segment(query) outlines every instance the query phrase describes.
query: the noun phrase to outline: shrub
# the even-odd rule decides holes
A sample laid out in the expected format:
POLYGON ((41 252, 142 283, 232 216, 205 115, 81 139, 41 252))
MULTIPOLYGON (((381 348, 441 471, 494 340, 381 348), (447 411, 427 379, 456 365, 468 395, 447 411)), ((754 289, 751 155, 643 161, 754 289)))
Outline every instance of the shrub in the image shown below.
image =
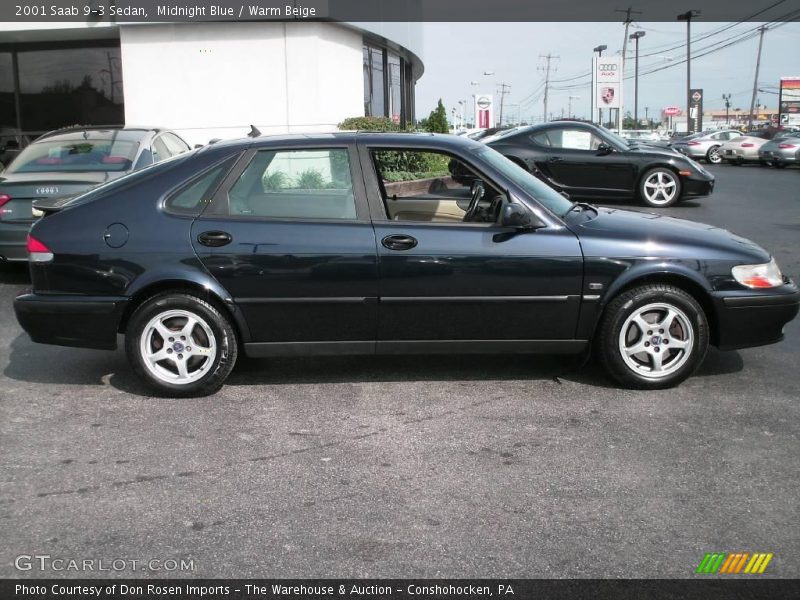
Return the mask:
POLYGON ((297 188, 306 190, 319 189, 323 189, 325 186, 325 182, 321 172, 312 168, 301 172, 297 177, 296 186, 297 188))
POLYGON ((394 123, 392 120, 386 117, 351 117, 342 121, 337 127, 341 130, 352 130, 376 132, 386 132, 401 131, 402 129, 399 124, 394 123))
POLYGON ((269 174, 265 174, 262 178, 262 184, 264 191, 275 191, 283 189, 286 187, 287 179, 286 174, 280 171, 276 171, 269 174))

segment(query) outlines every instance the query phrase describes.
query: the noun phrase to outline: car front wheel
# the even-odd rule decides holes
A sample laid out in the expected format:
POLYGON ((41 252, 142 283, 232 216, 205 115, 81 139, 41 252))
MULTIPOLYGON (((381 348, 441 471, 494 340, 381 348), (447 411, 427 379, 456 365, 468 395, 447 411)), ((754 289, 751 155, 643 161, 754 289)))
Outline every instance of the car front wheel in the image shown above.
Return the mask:
POLYGON ((693 374, 702 362, 708 349, 709 335, 707 319, 701 307, 694 298, 679 288, 664 284, 652 284, 631 289, 613 300, 607 307, 597 338, 600 361, 610 376, 625 387, 636 389, 662 389, 677 385, 693 374))
POLYGON ((664 168, 655 168, 645 173, 640 182, 639 196, 646 205, 653 207, 665 207, 670 206, 677 202, 680 198, 681 192, 681 182, 677 175, 671 170, 664 168))
POLYGON ((132 315, 127 329, 125 343, 127 356, 135 372, 151 386, 163 395, 174 397, 187 397, 208 395, 219 390, 235 364, 237 353, 237 344, 235 331, 227 318, 211 304, 193 295, 181 293, 168 293, 153 297, 142 304, 132 315))

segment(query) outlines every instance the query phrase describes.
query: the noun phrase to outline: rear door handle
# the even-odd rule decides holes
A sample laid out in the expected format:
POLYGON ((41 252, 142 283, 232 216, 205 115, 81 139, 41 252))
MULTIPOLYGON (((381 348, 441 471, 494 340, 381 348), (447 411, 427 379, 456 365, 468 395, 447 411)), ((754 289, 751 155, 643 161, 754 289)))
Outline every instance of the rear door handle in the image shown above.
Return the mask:
POLYGON ((381 242, 384 247, 391 250, 397 250, 399 251, 412 249, 417 245, 418 241, 413 237, 402 234, 398 234, 396 235, 390 235, 383 238, 381 242))
POLYGON ((221 231, 207 231, 199 234, 197 238, 199 243, 205 246, 212 247, 220 247, 228 244, 232 241, 232 237, 229 233, 221 231))
POLYGON ((563 160, 563 158, 562 157, 554 156, 555 157, 550 157, 548 160, 548 162, 553 163, 562 162, 563 160))

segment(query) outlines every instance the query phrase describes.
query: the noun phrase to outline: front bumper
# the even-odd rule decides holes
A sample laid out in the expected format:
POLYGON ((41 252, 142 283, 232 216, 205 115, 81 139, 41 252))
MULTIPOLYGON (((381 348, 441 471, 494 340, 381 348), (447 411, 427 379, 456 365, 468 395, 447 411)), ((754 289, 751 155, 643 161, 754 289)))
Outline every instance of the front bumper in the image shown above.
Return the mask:
POLYGON ((706 196, 711 194, 714 188, 715 180, 713 176, 706 176, 699 174, 686 177, 682 177, 681 183, 683 188, 682 195, 684 197, 706 196))
POLYGON ((46 344, 112 350, 117 348, 117 333, 128 299, 123 297, 99 297, 35 294, 30 291, 17 296, 14 302, 14 309, 18 321, 34 342, 46 344))
POLYGON ((781 341, 784 336, 783 330, 786 324, 793 320, 800 309, 800 290, 792 283, 788 283, 778 288, 744 295, 740 292, 718 292, 712 295, 717 317, 717 334, 716 345, 722 350, 727 350, 765 345, 781 341))

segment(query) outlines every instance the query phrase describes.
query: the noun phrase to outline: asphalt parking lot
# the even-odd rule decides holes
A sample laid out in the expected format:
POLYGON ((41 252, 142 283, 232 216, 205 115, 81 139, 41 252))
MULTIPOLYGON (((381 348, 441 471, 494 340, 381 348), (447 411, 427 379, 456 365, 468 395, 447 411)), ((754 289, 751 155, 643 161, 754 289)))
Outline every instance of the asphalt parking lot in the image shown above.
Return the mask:
MULTIPOLYGON (((169 400, 150 397, 129 370, 124 354, 36 345, 18 328, 10 302, 28 284, 25 269, 4 267, 0 279, 0 577, 111 575, 115 572, 19 571, 13 566, 17 555, 47 554, 63 559, 193 560, 193 572, 122 570, 120 576, 292 577, 691 577, 706 551, 774 552, 766 575, 795 578, 800 572, 800 376, 800 320, 792 322, 781 345, 731 352, 711 350, 699 374, 675 390, 636 392, 616 389, 594 364, 578 370, 578 360, 549 357, 397 357, 242 360, 221 393, 203 399, 169 400)), ((726 227, 771 249, 785 273, 800 280, 800 169, 720 166, 710 168, 718 177, 714 196, 659 211, 726 227)))

